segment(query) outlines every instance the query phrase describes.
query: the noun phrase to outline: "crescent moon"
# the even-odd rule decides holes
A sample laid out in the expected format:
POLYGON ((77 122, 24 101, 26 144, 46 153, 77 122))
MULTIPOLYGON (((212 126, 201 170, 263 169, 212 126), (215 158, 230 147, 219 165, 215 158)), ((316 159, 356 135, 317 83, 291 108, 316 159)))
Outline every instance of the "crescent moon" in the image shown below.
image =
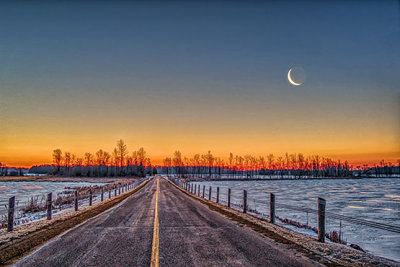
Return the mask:
POLYGON ((296 86, 298 86, 302 84, 303 83, 297 83, 293 81, 291 77, 291 73, 292 69, 290 69, 287 75, 288 81, 292 84, 296 86))

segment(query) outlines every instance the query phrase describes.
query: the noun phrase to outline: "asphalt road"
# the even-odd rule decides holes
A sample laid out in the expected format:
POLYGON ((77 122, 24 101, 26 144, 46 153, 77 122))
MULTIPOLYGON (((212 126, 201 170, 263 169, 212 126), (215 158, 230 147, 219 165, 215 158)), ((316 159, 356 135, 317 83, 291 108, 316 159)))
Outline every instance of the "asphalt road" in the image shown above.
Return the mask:
MULTIPOLYGON (((158 220, 159 266, 315 266, 320 265, 289 245, 281 244, 252 230, 226 218, 198 201, 181 192, 165 180, 159 179, 158 220)), ((154 179, 143 188, 116 207, 103 213, 72 229, 48 243, 15 264, 18 266, 150 266, 152 254, 152 246, 155 221, 156 180, 154 179)))

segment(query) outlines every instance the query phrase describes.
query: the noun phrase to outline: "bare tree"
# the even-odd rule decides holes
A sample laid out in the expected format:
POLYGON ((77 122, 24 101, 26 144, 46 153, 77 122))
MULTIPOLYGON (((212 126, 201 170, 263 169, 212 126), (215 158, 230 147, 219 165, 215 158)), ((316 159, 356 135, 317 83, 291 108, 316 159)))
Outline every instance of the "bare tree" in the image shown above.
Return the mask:
POLYGON ((53 161, 54 163, 57 167, 57 173, 61 172, 60 171, 60 168, 62 160, 62 151, 60 149, 57 149, 53 150, 53 161))

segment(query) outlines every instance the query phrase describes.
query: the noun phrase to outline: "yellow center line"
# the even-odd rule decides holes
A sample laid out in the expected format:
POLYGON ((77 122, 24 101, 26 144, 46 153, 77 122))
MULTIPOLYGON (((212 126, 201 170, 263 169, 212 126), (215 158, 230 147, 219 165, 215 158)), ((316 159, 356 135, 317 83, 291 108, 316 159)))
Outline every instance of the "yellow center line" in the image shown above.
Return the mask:
POLYGON ((159 230, 158 211, 158 205, 159 185, 159 179, 157 179, 156 190, 155 212, 154 221, 153 239, 152 244, 152 251, 150 267, 158 267, 159 265, 159 230))

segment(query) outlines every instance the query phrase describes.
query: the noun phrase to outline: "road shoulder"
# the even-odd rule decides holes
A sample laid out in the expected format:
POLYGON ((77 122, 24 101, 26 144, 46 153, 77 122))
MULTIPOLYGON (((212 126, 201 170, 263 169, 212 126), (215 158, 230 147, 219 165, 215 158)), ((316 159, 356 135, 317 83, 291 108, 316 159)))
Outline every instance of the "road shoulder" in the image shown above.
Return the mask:
POLYGON ((95 204, 91 207, 70 214, 57 219, 52 220, 29 229, 25 229, 21 232, 12 233, 9 241, 5 242, 0 245, 0 265, 8 265, 13 263, 47 242, 68 230, 100 214, 117 205, 144 187, 149 182, 147 180, 131 191, 122 194, 118 196, 100 203, 95 204))
POLYGON ((241 212, 202 198, 179 187, 171 181, 169 181, 170 184, 185 194, 199 201, 205 205, 210 209, 219 213, 228 218, 257 232, 274 240, 279 243, 288 244, 292 246, 309 257, 310 259, 318 261, 329 266, 367 265, 384 266, 400 266, 400 264, 397 262, 353 249, 348 248, 343 245, 332 243, 321 243, 309 236, 304 235, 274 224, 272 224, 263 219, 247 214, 241 212))

